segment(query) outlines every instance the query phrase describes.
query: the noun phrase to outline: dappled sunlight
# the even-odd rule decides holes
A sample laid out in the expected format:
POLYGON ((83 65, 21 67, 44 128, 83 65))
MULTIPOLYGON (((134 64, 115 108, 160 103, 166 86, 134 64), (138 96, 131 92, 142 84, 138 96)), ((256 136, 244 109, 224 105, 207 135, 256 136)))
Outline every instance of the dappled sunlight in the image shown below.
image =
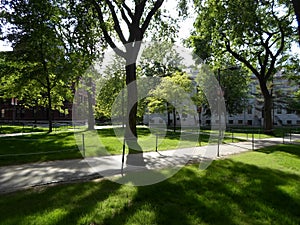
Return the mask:
POLYGON ((0 220, 7 224, 12 224, 21 219, 28 224, 39 222, 42 214, 44 218, 50 218, 42 224, 114 224, 119 225, 140 224, 141 220, 145 224, 265 224, 292 224, 300 222, 298 210, 300 206, 299 199, 300 176, 278 169, 274 169, 248 164, 246 155, 253 155, 255 159, 257 153, 250 152, 233 158, 216 161, 205 171, 198 170, 197 165, 186 166, 170 179, 154 185, 137 187, 117 184, 109 181, 93 182, 52 187, 6 195, 2 195, 0 201, 1 205, 6 204, 5 208, 0 209, 0 220), (14 210, 15 204, 19 205, 18 213, 14 210))

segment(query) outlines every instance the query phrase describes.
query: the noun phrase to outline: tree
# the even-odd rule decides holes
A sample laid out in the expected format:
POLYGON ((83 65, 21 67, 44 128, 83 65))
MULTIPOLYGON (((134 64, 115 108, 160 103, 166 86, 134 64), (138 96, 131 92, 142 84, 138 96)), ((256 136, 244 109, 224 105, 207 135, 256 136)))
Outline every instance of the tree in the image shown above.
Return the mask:
MULTIPOLYGON (((72 83, 69 78, 68 73, 71 70, 67 70, 69 62, 65 56, 64 41, 58 35, 56 31, 57 24, 62 23, 62 13, 54 3, 46 0, 39 1, 35 0, 29 1, 9 1, 3 1, 3 7, 2 18, 6 24, 10 27, 7 31, 6 37, 12 44, 14 51, 14 58, 11 60, 15 60, 15 72, 21 74, 19 81, 23 91, 26 83, 35 82, 39 85, 42 95, 47 100, 47 104, 49 125, 49 132, 52 132, 52 125, 53 109, 56 108, 53 101, 54 93, 61 93, 62 87, 66 93, 71 90, 70 88, 72 83), (22 68, 20 65, 24 65, 22 68)), ((62 101, 66 100, 66 95, 57 95, 59 100, 56 106, 60 105, 62 101)))
MULTIPOLYGON (((91 3, 97 13, 97 14, 104 37, 109 46, 120 56, 125 59, 126 63, 125 69, 126 73, 126 82, 128 95, 127 104, 127 110, 125 135, 125 139, 129 149, 129 154, 141 153, 140 148, 137 142, 136 117, 137 113, 137 87, 135 82, 136 80, 136 61, 141 45, 141 43, 150 24, 154 17, 158 12, 162 5, 164 0, 149 1, 143 0, 132 1, 132 7, 125 1, 116 1, 108 0, 102 1, 90 0, 91 3), (124 51, 118 47, 109 31, 108 21, 106 20, 107 16, 105 16, 105 10, 108 10, 113 24, 113 26, 118 38, 126 49, 124 51), (121 27, 121 21, 126 24, 129 33, 128 38, 125 37, 125 33, 121 27)), ((142 154, 137 164, 144 165, 142 154)), ((126 163, 132 164, 129 156, 126 163)))
POLYGON ((82 85, 85 85, 85 91, 87 95, 88 113, 88 129, 93 131, 95 123, 94 115, 95 95, 95 87, 93 83, 93 73, 91 73, 92 65, 96 59, 99 63, 103 58, 103 54, 104 50, 107 46, 103 38, 99 23, 99 22, 95 17, 92 9, 88 8, 88 3, 84 1, 75 3, 75 2, 67 0, 55 0, 60 8, 62 15, 66 15, 64 21, 67 22, 57 24, 57 28, 56 29, 64 43, 64 47, 66 51, 67 56, 71 62, 72 71, 75 78, 77 87, 78 87, 80 80, 82 85), (70 30, 74 30, 71 33, 70 30))
POLYGON ((239 113, 244 109, 246 105, 247 97, 249 97, 248 90, 249 89, 248 84, 247 71, 233 67, 228 67, 223 69, 219 69, 218 72, 220 76, 218 77, 220 85, 223 91, 223 94, 225 102, 226 109, 228 113, 232 115, 233 114, 239 113))
MULTIPOLYGON (((98 89, 100 90, 96 97, 96 117, 101 120, 107 120, 114 116, 112 109, 113 104, 121 90, 125 96, 124 90, 122 90, 125 86, 125 76, 124 65, 123 60, 119 57, 115 57, 112 63, 104 70, 102 75, 97 83, 98 89)), ((122 103, 124 104, 120 104, 123 110, 125 102, 122 103)), ((124 100, 124 98, 121 99, 124 100)))
POLYGON ((260 87, 264 100, 264 128, 267 133, 272 132, 273 125, 272 120, 272 92, 270 88, 274 74, 278 71, 279 66, 282 66, 286 61, 288 57, 291 41, 295 33, 292 24, 292 9, 290 4, 278 0, 262 1, 254 1, 250 0, 242 1, 237 0, 229 1, 206 0, 204 1, 197 1, 198 16, 195 23, 195 32, 190 40, 197 53, 203 49, 207 52, 206 56, 206 60, 214 63, 215 66, 219 66, 222 60, 232 58, 239 62, 253 74, 255 75, 259 82, 260 87))
MULTIPOLYGON (((17 1, 3 0, 3 4, 2 23, 8 26, 6 37, 12 44, 14 48, 14 60, 19 63, 13 64, 18 73, 22 72, 22 80, 20 84, 19 91, 26 90, 25 84, 32 82, 39 83, 35 87, 39 90, 44 99, 47 99, 47 104, 49 124, 49 131, 52 132, 52 109, 57 108, 66 100, 71 100, 70 93, 83 75, 94 59, 100 60, 105 46, 99 27, 92 11, 86 4, 81 2, 77 4, 64 0, 59 0, 51 1, 47 0, 39 1, 34 0, 30 1, 25 1, 21 0, 17 1), (21 71, 17 64, 26 65, 28 66, 21 71)), ((84 76, 85 80, 85 84, 89 86, 87 94, 88 98, 89 119, 88 121, 89 129, 94 129, 93 110, 93 104, 91 82, 92 77, 84 76)), ((16 84, 18 80, 16 80, 12 83, 16 84)))
MULTIPOLYGON (((0 71, 1 89, 4 93, 0 96, 4 99, 18 98, 19 102, 23 107, 28 108, 33 108, 35 113, 39 106, 40 107, 48 108, 48 100, 46 96, 47 90, 44 81, 43 77, 36 78, 40 73, 38 66, 38 64, 30 62, 24 62, 22 57, 17 50, 15 51, 6 53, 6 56, 1 55, 2 60, 0 60, 0 71)), ((72 91, 69 85, 66 80, 63 79, 66 77, 60 77, 60 78, 51 89, 51 93, 52 109, 55 109, 65 113, 69 113, 64 110, 64 104, 65 100, 71 100, 72 96, 72 91)), ((51 82, 55 77, 51 75, 51 82)), ((36 123, 36 116, 35 121, 36 123)))
POLYGON ((172 112, 173 116, 174 133, 177 125, 176 122, 177 120, 176 115, 176 111, 179 110, 182 112, 190 113, 190 105, 186 105, 185 99, 192 99, 195 95, 195 87, 193 87, 192 81, 186 73, 177 71, 170 76, 163 77, 160 83, 155 89, 150 92, 151 97, 148 98, 148 107, 150 112, 172 112))
POLYGON ((299 40, 299 46, 300 44, 300 1, 296 0, 292 0, 293 5, 297 21, 298 25, 298 32, 299 38, 298 42, 299 40))

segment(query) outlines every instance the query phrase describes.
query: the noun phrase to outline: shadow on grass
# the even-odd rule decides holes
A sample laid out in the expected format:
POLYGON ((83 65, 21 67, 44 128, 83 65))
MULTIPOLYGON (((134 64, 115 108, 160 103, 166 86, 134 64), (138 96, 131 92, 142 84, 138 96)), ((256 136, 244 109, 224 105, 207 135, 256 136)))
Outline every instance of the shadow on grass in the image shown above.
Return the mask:
POLYGON ((40 215, 44 218, 43 224, 109 224, 113 225, 138 224, 190 224, 194 225, 209 224, 300 224, 300 176, 276 170, 262 168, 228 159, 214 162, 206 171, 199 171, 196 165, 185 167, 173 177, 155 185, 138 187, 128 187, 106 181, 98 183, 88 183, 58 186, 37 191, 31 191, 1 196, 0 205, 6 205, 0 208, 0 224, 18 224, 18 220, 29 221, 33 224, 40 223, 40 215), (50 221, 45 220, 52 217, 50 221))
MULTIPOLYGON (((113 128, 109 128, 107 129, 103 129, 97 130, 98 134, 103 137, 115 137, 115 131, 113 130, 119 130, 121 131, 125 128, 117 128, 111 129, 113 128)), ((137 128, 138 135, 141 136, 146 136, 151 134, 150 130, 147 128, 137 128)))
MULTIPOLYGON (((73 224, 77 224, 78 220, 82 218, 83 213, 92 212, 95 208, 95 207, 99 202, 103 202, 110 198, 110 195, 118 190, 120 186, 114 183, 106 181, 104 181, 96 185, 93 183, 87 183, 68 185, 62 185, 44 189, 40 189, 36 191, 28 191, 23 194, 21 192, 12 195, 10 194, 4 197, 11 199, 7 203, 6 201, 5 214, 0 214, 0 220, 1 224, 73 224), (16 203, 22 207, 22 210, 16 210, 15 203, 16 203)), ((3 199, 1 197, 0 202, 2 203, 3 199)), ((4 208, 0 208, 2 212, 4 208)), ((101 213, 99 210, 97 213, 101 213)), ((85 224, 90 224, 86 222, 85 224)))
POLYGON ((15 126, 2 126, 4 127, 0 127, 0 134, 6 134, 21 133, 38 132, 42 132, 46 130, 42 128, 32 127, 15 126))
POLYGON ((58 133, 53 133, 49 134, 45 133, 35 134, 23 136, 11 137, 1 137, 0 139, 1 143, 0 148, 0 166, 35 162, 44 161, 65 159, 69 159, 80 158, 82 157, 79 151, 74 138, 74 134, 71 132, 62 132, 58 133))
POLYGON ((261 149, 257 149, 256 151, 261 152, 266 154, 270 154, 276 152, 283 152, 291 154, 296 156, 300 158, 300 145, 294 144, 281 144, 279 145, 267 147, 261 149))
POLYGON ((185 168, 174 177, 159 184, 143 187, 138 187, 138 191, 132 202, 133 207, 120 212, 113 218, 105 222, 108 224, 131 224, 127 222, 131 220, 133 224, 139 224, 139 219, 137 215, 144 207, 153 209, 156 217, 152 224, 297 224, 300 222, 299 203, 300 197, 299 192, 300 176, 287 174, 279 171, 268 169, 263 169, 253 166, 229 160, 225 160, 221 162, 214 162, 212 166, 207 170, 205 175, 202 178, 195 166, 185 168), (298 194, 292 197, 280 187, 293 183, 293 188, 297 188, 298 194))

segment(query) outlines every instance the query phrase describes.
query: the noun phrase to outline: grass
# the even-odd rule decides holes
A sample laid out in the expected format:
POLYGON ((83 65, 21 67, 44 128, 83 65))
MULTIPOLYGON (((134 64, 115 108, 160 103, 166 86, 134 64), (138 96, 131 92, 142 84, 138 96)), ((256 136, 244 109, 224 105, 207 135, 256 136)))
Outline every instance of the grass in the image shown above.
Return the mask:
MULTIPOLYGON (((82 134, 77 130, 77 144, 73 133, 68 126, 62 127, 55 128, 53 133, 49 134, 45 132, 34 133, 30 135, 13 137, 0 137, 1 144, 0 147, 0 166, 55 160, 82 158, 82 154, 78 149, 82 150, 82 134)), ((202 130, 199 138, 196 134, 191 134, 191 130, 182 133, 169 131, 165 134, 162 134, 157 131, 146 128, 138 128, 139 144, 144 152, 155 151, 157 142, 157 150, 161 151, 179 148, 191 147, 205 145, 209 142, 217 143, 218 132, 214 132, 209 130, 202 130)), ((116 137, 113 129, 102 129, 94 132, 97 135, 92 135, 91 132, 85 132, 85 156, 97 156, 111 154, 122 154, 123 140, 116 137)), ((235 132, 232 139, 232 132, 226 132, 222 143, 236 142, 245 140, 248 135, 245 133, 235 132)), ((19 132, 22 126, 2 126, 3 131, 7 133, 12 133, 19 132)), ((257 133, 253 135, 256 139, 261 138, 272 137, 267 135, 257 133)), ((48 128, 37 128, 37 131, 42 131, 48 128)), ((248 136, 248 140, 252 139, 252 135, 248 136)), ((129 151, 126 147, 126 153, 129 151)))
POLYGON ((18 126, 4 125, 0 125, 0 134, 4 134, 21 133, 38 132, 46 131, 48 129, 46 128, 41 127, 27 126, 18 126))
MULTIPOLYGON (((59 130, 50 134, 43 132, 35 133, 28 135, 12 137, 0 137, 1 144, 0 147, 0 166, 37 162, 56 160, 70 159, 83 158, 79 148, 82 150, 82 133, 77 132, 75 137, 73 131, 59 131, 59 130)), ((97 156, 109 154, 122 154, 122 140, 120 140, 116 137, 113 129, 101 129, 93 133, 89 132, 85 132, 85 142, 86 156, 97 156)), ((167 132, 166 137, 158 136, 158 150, 161 151, 179 148, 198 146, 200 145, 200 143, 197 135, 193 135, 186 133, 181 134, 179 133, 167 132)), ((151 133, 148 128, 138 128, 139 139, 139 143, 144 152, 155 151, 156 149, 156 135, 151 133)), ((201 134, 201 146, 202 145, 206 145, 209 140, 209 134, 201 134)), ((227 138, 226 141, 231 141, 231 138, 227 138)), ((238 141, 236 138, 234 141, 238 141)), ((126 149, 127 154, 128 149, 126 149)))
MULTIPOLYGON (((148 128, 138 128, 138 142, 144 152, 156 151, 156 140, 157 142, 157 149, 160 151, 182 148, 193 147, 203 145, 207 145, 208 142, 213 142, 217 143, 218 134, 216 134, 212 141, 210 138, 211 133, 203 133, 200 135, 194 133, 188 132, 183 132, 183 133, 168 131, 164 134, 160 133, 156 131, 151 132, 148 128)), ((90 133, 85 131, 85 139, 86 155, 89 156, 105 155, 107 150, 111 154, 122 154, 123 138, 122 134, 120 139, 116 137, 113 129, 102 129, 97 131, 100 139, 98 139, 94 132, 90 133), (101 146, 94 143, 101 142, 101 146)), ((229 137, 225 137, 223 142, 231 142, 233 138, 229 137)), ((242 141, 241 139, 234 138, 233 141, 235 142, 242 141)), ((115 132, 122 133, 121 128, 115 132)), ((77 137, 80 141, 81 136, 77 137)), ((126 147, 126 154, 128 150, 126 147)))
POLYGON ((67 159, 80 158, 82 157, 75 142, 74 138, 74 134, 70 132, 60 132, 50 134, 44 132, 40 133, 22 136, 10 137, 1 137, 0 139, 1 143, 0 148, 0 166, 19 164, 55 160, 67 159))
POLYGON ((65 224, 97 224, 124 225, 147 224, 151 225, 160 224, 200 225, 215 224, 272 224, 276 225, 287 224, 300 224, 300 147, 296 145, 279 145, 258 150, 254 152, 249 152, 213 162, 211 166, 205 171, 198 170, 198 165, 188 165, 171 178, 155 185, 140 187, 136 187, 117 184, 109 181, 79 183, 34 189, 2 195, 0 199, 0 224, 4 225, 15 224, 65 224))

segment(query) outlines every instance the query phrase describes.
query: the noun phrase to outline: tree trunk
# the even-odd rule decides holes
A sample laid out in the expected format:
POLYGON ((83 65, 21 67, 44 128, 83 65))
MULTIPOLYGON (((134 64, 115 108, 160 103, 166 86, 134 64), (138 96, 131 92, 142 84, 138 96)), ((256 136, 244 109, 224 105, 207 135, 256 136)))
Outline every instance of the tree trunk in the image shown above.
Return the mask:
POLYGON ((176 130, 176 121, 177 123, 176 118, 176 111, 174 106, 173 111, 173 129, 175 134, 176 130))
POLYGON ((48 69, 46 60, 44 54, 43 49, 43 45, 41 42, 40 47, 41 61, 43 66, 44 74, 46 78, 46 86, 45 84, 47 90, 48 106, 48 118, 49 128, 48 132, 51 133, 53 131, 52 116, 53 118, 52 106, 51 89, 51 84, 48 69))
POLYGON ((125 133, 125 140, 129 150, 129 153, 127 157, 127 165, 141 166, 145 166, 145 161, 144 163, 142 148, 139 146, 138 141, 136 125, 137 110, 138 102, 137 104, 138 98, 136 79, 136 63, 131 63, 133 64, 126 65, 126 82, 128 95, 127 96, 127 115, 125 133))
POLYGON ((270 96, 264 97, 264 132, 268 134, 272 134, 273 133, 273 129, 272 112, 272 96, 268 95, 270 96))
POLYGON ((296 16, 297 21, 298 25, 298 31, 299 39, 298 41, 300 46, 300 1, 298 0, 292 0, 293 5, 296 16))
POLYGON ((88 79, 88 89, 87 93, 88 101, 88 130, 94 130, 95 122, 93 106, 93 99, 94 93, 93 95, 94 90, 92 86, 92 79, 90 76, 88 79))
POLYGON ((170 127, 171 123, 170 114, 169 108, 169 104, 168 101, 166 104, 167 108, 167 127, 170 127))
POLYGON ((273 133, 273 129, 272 112, 272 93, 271 95, 264 80, 259 80, 260 84, 260 86, 264 99, 264 125, 263 123, 264 132, 267 134, 271 134, 273 133))
POLYGON ((53 127, 52 116, 53 118, 52 104, 51 91, 50 82, 48 74, 47 74, 46 78, 47 86, 47 90, 48 106, 48 118, 49 128, 48 132, 51 133, 53 131, 53 127))

